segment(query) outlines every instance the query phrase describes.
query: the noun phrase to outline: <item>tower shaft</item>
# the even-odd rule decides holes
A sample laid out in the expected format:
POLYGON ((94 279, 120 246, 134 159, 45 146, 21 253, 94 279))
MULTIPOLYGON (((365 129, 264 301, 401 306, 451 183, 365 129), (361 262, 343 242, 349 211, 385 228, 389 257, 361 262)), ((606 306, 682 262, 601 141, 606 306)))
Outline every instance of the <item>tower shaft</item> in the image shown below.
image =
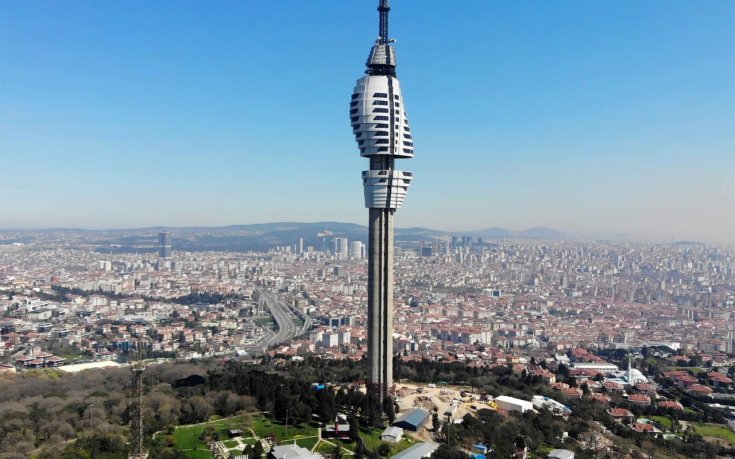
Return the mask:
POLYGON ((369 210, 368 269, 368 360, 369 370, 368 377, 369 391, 374 393, 372 397, 381 402, 387 394, 393 380, 393 367, 392 363, 393 347, 392 337, 393 327, 393 248, 394 230, 393 224, 394 209, 371 209, 369 210))

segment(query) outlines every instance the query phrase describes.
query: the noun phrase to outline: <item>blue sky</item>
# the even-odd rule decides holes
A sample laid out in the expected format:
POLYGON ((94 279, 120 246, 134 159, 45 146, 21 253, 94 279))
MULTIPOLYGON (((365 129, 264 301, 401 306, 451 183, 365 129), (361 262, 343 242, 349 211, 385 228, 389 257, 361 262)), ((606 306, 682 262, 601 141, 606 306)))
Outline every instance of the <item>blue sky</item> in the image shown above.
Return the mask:
MULTIPOLYGON (((359 172, 368 166, 358 153, 347 118, 349 96, 377 32, 376 1, 315 0, 249 1, 0 1, 0 228, 63 226, 105 228, 157 225, 213 225, 290 220, 333 220, 366 223, 359 172)), ((579 233, 628 233, 643 237, 733 240, 735 224, 735 1, 590 1, 536 2, 393 0, 390 34, 397 39, 398 71, 416 144, 416 157, 398 165, 416 175, 405 204, 398 214, 397 224, 455 230, 500 226, 519 229, 542 225, 579 233)))

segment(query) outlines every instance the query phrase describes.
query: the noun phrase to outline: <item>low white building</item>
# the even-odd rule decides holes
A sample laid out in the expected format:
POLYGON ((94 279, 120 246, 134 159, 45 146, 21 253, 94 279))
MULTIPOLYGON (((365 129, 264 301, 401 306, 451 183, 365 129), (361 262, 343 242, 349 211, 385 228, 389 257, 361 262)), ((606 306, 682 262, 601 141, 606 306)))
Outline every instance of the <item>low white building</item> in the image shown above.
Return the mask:
POLYGON ((573 368, 577 369, 592 370, 604 373, 610 373, 619 371, 619 368, 615 365, 610 363, 604 362, 577 362, 573 364, 573 368))
POLYGON ((385 429, 381 435, 381 441, 389 442, 393 443, 401 441, 404 433, 403 428, 392 426, 385 429))
POLYGON ((540 409, 544 408, 548 409, 551 413, 560 416, 567 416, 572 413, 571 409, 559 402, 546 396, 538 395, 534 396, 532 401, 533 405, 536 409, 540 409))
POLYGON ((506 396, 500 396, 495 398, 495 402, 499 408, 508 411, 516 411, 522 413, 534 409, 534 404, 530 401, 528 401, 512 397, 506 396))

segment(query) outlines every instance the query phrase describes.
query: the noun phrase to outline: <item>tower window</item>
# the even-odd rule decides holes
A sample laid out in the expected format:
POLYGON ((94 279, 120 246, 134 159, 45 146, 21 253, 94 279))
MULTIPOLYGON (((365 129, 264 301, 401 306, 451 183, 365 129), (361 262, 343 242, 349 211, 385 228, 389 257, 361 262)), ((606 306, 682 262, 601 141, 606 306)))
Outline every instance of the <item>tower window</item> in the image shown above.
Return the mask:
POLYGON ((356 108, 354 108, 350 110, 350 114, 354 114, 358 112, 358 109, 356 108))
POLYGON ((377 139, 375 142, 375 144, 388 144, 389 142, 389 140, 387 139, 377 139))
POLYGON ((358 143, 358 145, 363 145, 365 141, 366 140, 359 140, 358 143))
POLYGON ((376 150, 379 152, 387 152, 388 150, 388 148, 386 147, 380 147, 376 150))
POLYGON ((378 128, 387 128, 385 129, 389 128, 389 125, 387 124, 376 124, 375 127, 378 128))
POLYGON ((412 136, 409 134, 404 134, 404 137, 408 139, 412 139, 412 136))
POLYGON ((413 146, 412 142, 406 141, 404 141, 403 144, 407 146, 413 146))
POLYGON ((412 150, 407 148, 403 148, 403 152, 405 153, 412 154, 413 152, 412 150))
POLYGON ((359 116, 353 116, 352 118, 351 116, 351 120, 353 123, 356 122, 359 118, 359 116))
MULTIPOLYGON (((375 113, 389 113, 389 109, 385 108, 374 108, 372 112, 375 113)), ((357 111, 357 109, 353 109, 356 111, 357 111)))
POLYGON ((410 132, 410 130, 409 126, 404 126, 404 130, 407 132, 410 132))
POLYGON ((353 100, 359 97, 360 95, 360 93, 353 93, 351 97, 353 100))
POLYGON ((395 103, 395 107, 398 108, 400 107, 400 104, 399 103, 395 103))
POLYGON ((350 104, 351 108, 352 107, 358 106, 357 105, 359 101, 352 101, 350 104))
POLYGON ((374 136, 387 136, 390 134, 386 131, 378 131, 374 133, 374 136))
POLYGON ((388 101, 382 100, 375 100, 374 102, 373 100, 373 105, 388 105, 388 101))
POLYGON ((386 93, 374 93, 373 97, 387 98, 388 96, 388 94, 386 93))
POLYGON ((377 121, 388 121, 389 119, 390 118, 386 116, 382 116, 378 115, 380 116, 374 116, 374 120, 377 121))

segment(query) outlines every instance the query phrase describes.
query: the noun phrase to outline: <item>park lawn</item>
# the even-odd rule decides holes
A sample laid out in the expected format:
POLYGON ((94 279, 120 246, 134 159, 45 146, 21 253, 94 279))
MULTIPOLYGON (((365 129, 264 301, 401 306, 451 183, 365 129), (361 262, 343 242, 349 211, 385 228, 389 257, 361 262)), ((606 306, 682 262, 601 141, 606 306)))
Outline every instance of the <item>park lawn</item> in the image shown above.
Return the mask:
POLYGON ((667 431, 671 431, 673 425, 672 421, 669 417, 665 416, 650 416, 651 419, 657 422, 666 428, 667 431))
POLYGON ((183 454, 187 456, 188 458, 193 459, 213 459, 213 456, 210 451, 204 451, 198 450, 200 451, 183 451, 183 454))
POLYGON ((239 444, 237 441, 233 440, 226 440, 228 441, 223 441, 223 444, 226 448, 231 449, 235 448, 239 446, 239 444))
POLYGON ((173 433, 175 448, 181 450, 202 449, 200 448, 208 449, 207 445, 202 442, 199 437, 200 437, 203 431, 203 425, 197 425, 193 426, 176 428, 173 433))
POLYGON ((725 425, 711 424, 698 423, 694 424, 696 433, 705 437, 714 437, 723 439, 735 445, 735 433, 731 430, 725 425))
POLYGON ((257 436, 262 438, 267 436, 270 433, 274 433, 281 444, 285 444, 286 440, 291 440, 305 437, 318 436, 317 428, 305 424, 295 425, 290 424, 287 426, 278 422, 272 421, 266 418, 261 417, 253 420, 251 427, 257 436))
MULTIPOLYGON (((360 435, 367 449, 371 451, 376 451, 379 446, 384 443, 380 438, 381 435, 384 429, 376 429, 360 428, 360 435)), ((404 435, 401 441, 397 443, 388 443, 391 447, 391 456, 396 454, 406 449, 416 443, 414 440, 404 435)), ((351 449, 353 450, 356 446, 354 443, 351 449)))
MULTIPOLYGON (((316 448, 314 452, 318 453, 326 457, 330 457, 333 452, 335 447, 331 444, 324 442, 320 442, 316 448)), ((341 447, 346 447, 344 443, 337 441, 333 441, 333 443, 338 445, 341 447)))
MULTIPOLYGON (((335 439, 330 438, 328 441, 335 444, 340 446, 340 447, 348 450, 354 452, 358 443, 350 441, 345 440, 335 439)), ((327 454, 331 454, 332 450, 335 447, 323 441, 317 446, 316 452, 322 452, 327 454)))
POLYGON ((364 443, 366 448, 374 452, 383 442, 380 438, 383 430, 377 429, 369 429, 364 427, 360 427, 360 436, 364 443))
POLYGON ((314 447, 319 440, 317 436, 313 436, 315 437, 306 438, 302 438, 295 440, 297 445, 307 449, 310 450, 314 447))
POLYGON ((220 434, 220 439, 227 439, 227 430, 244 427, 240 417, 232 417, 218 420, 210 423, 187 426, 182 426, 175 429, 173 433, 175 448, 181 451, 189 457, 193 459, 211 459, 212 455, 209 451, 208 445, 201 441, 200 437, 205 427, 211 427, 220 434))

